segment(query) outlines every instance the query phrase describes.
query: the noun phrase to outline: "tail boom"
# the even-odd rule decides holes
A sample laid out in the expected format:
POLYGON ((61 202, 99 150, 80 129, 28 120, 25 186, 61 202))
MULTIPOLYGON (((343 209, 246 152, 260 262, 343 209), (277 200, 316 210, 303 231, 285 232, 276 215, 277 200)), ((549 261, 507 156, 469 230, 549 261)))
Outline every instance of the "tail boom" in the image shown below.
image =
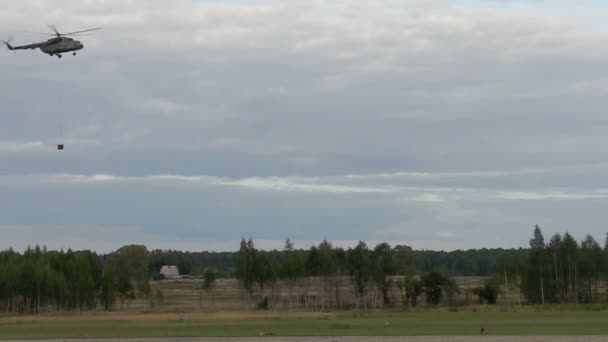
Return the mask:
POLYGON ((43 45, 39 43, 30 44, 28 45, 16 46, 12 46, 8 41, 4 41, 5 44, 9 50, 24 50, 40 48, 43 45))

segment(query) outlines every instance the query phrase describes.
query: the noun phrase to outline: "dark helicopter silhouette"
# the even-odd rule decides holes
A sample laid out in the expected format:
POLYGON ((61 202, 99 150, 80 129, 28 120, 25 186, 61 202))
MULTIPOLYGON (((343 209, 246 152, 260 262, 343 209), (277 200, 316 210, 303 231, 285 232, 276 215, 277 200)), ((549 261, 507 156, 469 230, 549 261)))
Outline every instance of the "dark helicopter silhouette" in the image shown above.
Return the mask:
POLYGON ((82 33, 93 31, 101 29, 101 27, 66 33, 60 33, 54 25, 49 25, 49 27, 54 33, 52 34, 44 33, 55 37, 43 42, 19 46, 12 46, 8 40, 4 42, 9 50, 20 50, 35 49, 39 48, 43 52, 51 56, 56 56, 61 59, 63 53, 71 52, 75 56, 77 51, 83 49, 84 46, 81 42, 65 36, 76 36, 82 33))

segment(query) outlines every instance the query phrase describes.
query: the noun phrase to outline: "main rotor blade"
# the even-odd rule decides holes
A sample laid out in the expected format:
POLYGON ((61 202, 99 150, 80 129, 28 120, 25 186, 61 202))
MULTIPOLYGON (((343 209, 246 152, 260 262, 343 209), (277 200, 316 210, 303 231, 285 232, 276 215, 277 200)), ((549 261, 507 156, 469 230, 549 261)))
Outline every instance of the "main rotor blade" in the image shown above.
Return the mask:
POLYGON ((77 34, 59 34, 62 36, 73 36, 77 37, 84 36, 94 36, 93 34, 81 33, 77 34))
POLYGON ((58 30, 56 26, 53 24, 49 24, 48 26, 57 36, 61 35, 58 30))
POLYGON ((60 34, 61 35, 71 35, 79 33, 94 31, 102 29, 102 27, 98 27, 96 28, 95 28, 79 31, 72 32, 60 34))
POLYGON ((40 34, 50 36, 54 36, 57 34, 53 34, 46 32, 29 31, 22 30, 18 30, 14 32, 20 32, 32 34, 40 34))

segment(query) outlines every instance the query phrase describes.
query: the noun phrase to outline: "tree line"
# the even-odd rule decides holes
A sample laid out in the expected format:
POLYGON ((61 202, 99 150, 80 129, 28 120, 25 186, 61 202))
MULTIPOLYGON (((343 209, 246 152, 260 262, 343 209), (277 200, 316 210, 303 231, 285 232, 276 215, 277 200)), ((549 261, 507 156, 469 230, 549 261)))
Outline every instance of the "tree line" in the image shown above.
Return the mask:
MULTIPOLYGON (((497 271, 497 260, 502 256, 517 256, 521 259, 525 258, 528 252, 528 248, 509 249, 495 248, 491 249, 483 248, 477 249, 447 251, 413 250, 417 270, 424 272, 438 271, 451 276, 493 276, 497 271)), ((151 250, 150 255, 149 273, 154 277, 158 277, 162 265, 177 265, 181 274, 201 276, 207 268, 213 268, 220 277, 236 277, 237 268, 238 251, 232 252, 197 252, 170 250, 151 250)), ((272 259, 281 259, 282 249, 259 251, 272 259)), ((300 249, 296 251, 305 259, 312 249, 300 249)))
POLYGON ((292 300, 292 287, 310 277, 321 278, 321 308, 342 308, 344 304, 343 283, 350 281, 354 290, 348 301, 350 307, 367 309, 369 303, 396 306, 400 304, 409 307, 416 306, 421 295, 429 305, 452 304, 452 297, 461 291, 452 278, 452 274, 488 276, 482 285, 472 289, 471 294, 476 295, 480 303, 495 304, 501 294, 506 304, 588 304, 608 302, 608 233, 603 248, 589 233, 580 243, 569 233, 556 233, 546 243, 540 227, 535 225, 528 249, 488 249, 446 252, 428 251, 414 251, 411 247, 400 245, 392 247, 385 242, 370 248, 361 240, 356 247, 347 249, 332 246, 331 242, 324 241, 306 251, 296 250, 288 239, 282 252, 268 253, 256 249, 252 240, 242 240, 236 264, 236 275, 247 295, 249 307, 257 283, 258 299, 265 301, 273 298, 272 287, 279 281, 288 286, 290 307, 292 300), (401 303, 392 302, 388 292, 399 289, 401 303), (270 298, 265 290, 271 287, 270 298))
POLYGON ((562 235, 557 232, 546 242, 541 229, 537 224, 533 231, 533 236, 530 241, 529 255, 526 260, 518 259, 500 259, 497 274, 504 283, 506 289, 510 288, 509 283, 515 282, 529 303, 538 304, 559 303, 588 304, 608 301, 606 292, 608 289, 608 233, 602 247, 591 235, 587 235, 579 244, 572 235, 567 232, 562 235))
POLYGON ((608 301, 608 235, 603 247, 589 234, 579 243, 570 233, 556 234, 546 241, 539 226, 534 226, 529 248, 509 249, 482 249, 462 251, 417 251, 406 245, 391 246, 385 242, 372 247, 361 241, 353 248, 340 248, 325 240, 307 249, 296 249, 289 239, 281 250, 261 250, 256 248, 252 239, 242 239, 237 252, 189 252, 156 250, 150 251, 142 245, 125 246, 109 254, 99 254, 89 251, 49 251, 42 247, 27 248, 23 253, 8 250, 0 252, 0 311, 9 312, 38 313, 99 309, 115 311, 134 298, 162 298, 162 293, 153 293, 149 280, 157 278, 162 265, 178 265, 181 273, 204 275, 204 288, 211 292, 216 277, 236 277, 241 285, 247 308, 276 308, 282 288, 289 292, 287 307, 296 307, 303 300, 296 290, 311 286, 310 279, 319 280, 314 299, 322 309, 397 307, 416 307, 422 298, 427 305, 452 304, 453 296, 462 291, 453 280, 454 275, 487 276, 486 282, 470 292, 482 302, 492 304, 501 296, 508 304, 595 303, 608 301))
POLYGON ((0 311, 16 313, 46 313, 60 311, 81 311, 94 309, 99 306, 105 310, 112 310, 118 302, 123 306, 126 300, 151 294, 148 273, 148 252, 145 246, 132 245, 123 247, 108 255, 99 255, 90 251, 49 251, 43 247, 27 248, 23 254, 10 250, 0 252, 0 311))
POLYGON ((294 299, 294 288, 312 277, 320 279, 320 293, 315 296, 315 300, 319 300, 320 310, 351 308, 362 309, 401 305, 411 307, 417 305, 419 298, 424 292, 427 304, 435 306, 445 297, 449 300, 458 290, 455 281, 443 272, 433 271, 420 274, 416 269, 415 254, 411 247, 402 245, 391 247, 387 242, 381 243, 370 249, 365 242, 361 241, 353 248, 345 249, 333 246, 331 242, 325 240, 304 253, 295 249, 291 241, 287 240, 283 249, 279 254, 269 254, 255 248, 254 241, 242 239, 236 265, 236 276, 246 294, 247 307, 268 308, 269 305, 276 308, 278 297, 277 287, 287 286, 288 292, 288 308, 292 307, 294 299), (398 287, 400 295, 399 303, 395 303, 389 292, 398 287), (345 293, 347 282, 351 282, 352 293, 345 293))

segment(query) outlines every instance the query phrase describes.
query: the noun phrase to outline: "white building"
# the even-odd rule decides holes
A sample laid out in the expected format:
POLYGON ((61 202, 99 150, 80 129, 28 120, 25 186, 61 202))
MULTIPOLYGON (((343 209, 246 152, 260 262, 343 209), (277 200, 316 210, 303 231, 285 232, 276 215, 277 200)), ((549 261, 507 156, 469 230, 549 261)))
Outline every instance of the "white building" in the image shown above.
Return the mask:
POLYGON ((176 278, 180 278, 178 267, 174 265, 166 265, 161 267, 160 273, 163 277, 167 279, 176 278))

